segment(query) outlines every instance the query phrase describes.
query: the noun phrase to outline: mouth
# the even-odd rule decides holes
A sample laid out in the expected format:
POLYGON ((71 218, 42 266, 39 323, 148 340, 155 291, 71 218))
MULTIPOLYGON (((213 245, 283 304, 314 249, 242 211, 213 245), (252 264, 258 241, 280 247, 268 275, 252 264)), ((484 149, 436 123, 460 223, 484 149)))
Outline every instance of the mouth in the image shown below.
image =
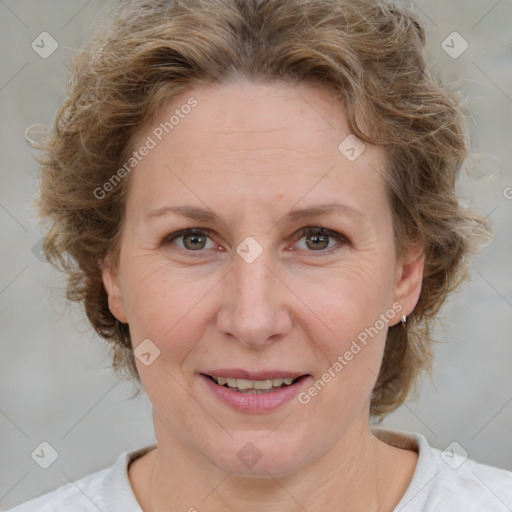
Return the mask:
POLYGON ((231 408, 244 414, 263 414, 270 413, 290 402, 307 386, 313 381, 312 375, 299 372, 280 370, 249 371, 239 368, 214 369, 199 373, 200 380, 219 402, 231 408))
POLYGON ((220 387, 228 388, 232 391, 245 394, 259 394, 272 393, 284 388, 287 388, 309 376, 307 374, 297 377, 283 377, 261 380, 257 380, 236 378, 229 376, 214 376, 206 374, 201 374, 203 375, 211 380, 220 387))

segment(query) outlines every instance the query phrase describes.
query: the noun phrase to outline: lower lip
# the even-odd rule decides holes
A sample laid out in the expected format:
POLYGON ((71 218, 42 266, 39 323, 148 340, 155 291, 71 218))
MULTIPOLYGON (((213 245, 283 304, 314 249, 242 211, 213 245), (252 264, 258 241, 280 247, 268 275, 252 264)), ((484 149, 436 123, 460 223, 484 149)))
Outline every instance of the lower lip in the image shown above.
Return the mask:
POLYGON ((219 385, 210 378, 203 374, 200 374, 200 378, 219 400, 237 410, 250 413, 260 413, 272 411, 280 406, 296 397, 312 377, 310 376, 303 377, 289 386, 283 387, 271 392, 257 394, 253 394, 238 392, 224 386, 219 385))

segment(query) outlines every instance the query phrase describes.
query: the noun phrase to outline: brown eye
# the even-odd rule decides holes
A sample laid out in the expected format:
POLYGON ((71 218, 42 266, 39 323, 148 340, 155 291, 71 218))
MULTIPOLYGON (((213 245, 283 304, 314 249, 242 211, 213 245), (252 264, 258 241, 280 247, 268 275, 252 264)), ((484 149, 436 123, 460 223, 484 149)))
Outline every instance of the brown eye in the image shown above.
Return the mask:
POLYGON ((321 250, 327 248, 329 244, 329 236, 325 234, 310 233, 306 237, 306 245, 310 248, 317 250, 321 250))
POLYGON ((164 243, 171 243, 181 248, 190 252, 199 251, 203 249, 212 248, 214 247, 206 247, 209 238, 204 231, 197 229, 186 229, 168 236, 165 238, 164 243), (182 244, 175 243, 176 240, 180 240, 182 244))
POLYGON ((182 237, 183 243, 186 248, 192 250, 203 249, 206 244, 206 238, 204 235, 192 234, 187 234, 182 237))
MULTIPOLYGON (((297 242, 304 238, 306 244, 301 248, 310 253, 318 253, 318 256, 327 255, 339 250, 343 246, 349 245, 347 238, 340 233, 320 227, 306 227, 296 237, 297 242), (334 241, 339 243, 330 243, 334 241)), ((191 228, 174 233, 166 237, 163 242, 165 244, 172 244, 189 253, 196 252, 206 249, 214 249, 215 245, 205 230, 191 228), (214 246, 206 247, 209 240, 214 246), (180 243, 175 242, 180 241, 180 243)))
POLYGON ((330 254, 341 248, 340 246, 348 245, 348 240, 342 234, 320 227, 307 227, 300 231, 297 237, 297 242, 303 238, 305 239, 305 247, 308 252, 318 252, 320 256, 330 254), (337 244, 330 245, 331 238, 338 242, 337 244))

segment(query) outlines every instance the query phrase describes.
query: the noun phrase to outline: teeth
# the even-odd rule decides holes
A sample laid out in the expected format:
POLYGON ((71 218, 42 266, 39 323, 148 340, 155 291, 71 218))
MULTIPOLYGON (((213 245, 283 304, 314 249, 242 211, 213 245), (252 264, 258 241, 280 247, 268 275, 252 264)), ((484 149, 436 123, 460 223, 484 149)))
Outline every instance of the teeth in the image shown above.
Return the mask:
POLYGON ((273 381, 271 380, 266 380, 264 381, 245 381, 248 382, 252 387, 252 388, 261 390, 270 389, 273 387, 279 387, 277 386, 273 386, 273 381))
POLYGON ((248 390, 252 389, 261 390, 267 390, 273 388, 280 388, 283 384, 288 386, 292 384, 294 380, 293 378, 276 379, 268 380, 260 380, 260 381, 244 379, 237 379, 229 377, 212 377, 219 385, 226 385, 231 388, 237 388, 241 390, 248 390))

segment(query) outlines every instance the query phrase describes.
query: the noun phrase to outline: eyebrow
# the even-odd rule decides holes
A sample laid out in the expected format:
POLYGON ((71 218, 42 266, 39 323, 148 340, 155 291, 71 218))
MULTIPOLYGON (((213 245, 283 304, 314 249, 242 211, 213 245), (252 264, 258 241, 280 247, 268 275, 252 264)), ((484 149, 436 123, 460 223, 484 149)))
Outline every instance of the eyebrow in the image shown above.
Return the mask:
MULTIPOLYGON (((360 219, 364 216, 363 212, 342 203, 331 203, 327 204, 318 205, 307 208, 293 210, 285 215, 284 218, 293 221, 303 220, 332 213, 338 213, 354 219, 360 219)), ((151 211, 146 215, 145 220, 147 222, 156 217, 160 217, 169 213, 173 213, 179 215, 202 222, 210 222, 219 221, 223 220, 212 210, 193 206, 184 205, 182 206, 167 206, 151 211)))

